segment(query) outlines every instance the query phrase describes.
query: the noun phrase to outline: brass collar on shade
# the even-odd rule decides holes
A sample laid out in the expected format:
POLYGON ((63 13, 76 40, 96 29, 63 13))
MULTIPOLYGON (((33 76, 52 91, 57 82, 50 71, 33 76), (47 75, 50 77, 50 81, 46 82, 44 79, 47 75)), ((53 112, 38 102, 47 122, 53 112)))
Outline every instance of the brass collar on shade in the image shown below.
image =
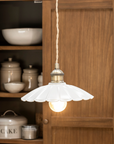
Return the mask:
POLYGON ((60 83, 64 82, 64 75, 63 71, 60 70, 58 66, 57 68, 54 69, 51 74, 51 82, 54 83, 60 83))

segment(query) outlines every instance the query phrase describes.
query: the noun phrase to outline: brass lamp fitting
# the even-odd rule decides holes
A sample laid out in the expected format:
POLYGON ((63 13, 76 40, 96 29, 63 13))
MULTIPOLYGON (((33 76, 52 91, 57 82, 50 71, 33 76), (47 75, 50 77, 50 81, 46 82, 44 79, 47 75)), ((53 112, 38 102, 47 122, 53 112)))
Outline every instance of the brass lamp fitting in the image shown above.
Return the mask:
POLYGON ((55 63, 55 68, 51 73, 51 82, 54 83, 60 83, 64 82, 64 75, 63 70, 62 72, 59 68, 59 64, 57 63, 55 63))

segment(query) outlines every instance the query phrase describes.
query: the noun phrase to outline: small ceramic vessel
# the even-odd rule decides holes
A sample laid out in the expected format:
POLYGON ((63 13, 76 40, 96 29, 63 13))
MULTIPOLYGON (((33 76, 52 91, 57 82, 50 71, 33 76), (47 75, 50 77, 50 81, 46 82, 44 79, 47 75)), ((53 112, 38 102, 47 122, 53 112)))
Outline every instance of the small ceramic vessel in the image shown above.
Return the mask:
POLYGON ((38 80, 37 82, 38 74, 38 70, 37 69, 33 69, 31 64, 30 66, 29 64, 29 68, 27 69, 22 70, 24 71, 24 72, 22 76, 22 80, 25 84, 24 92, 25 90, 27 92, 32 90, 38 87, 38 80))
POLYGON ((2 66, 1 71, 1 75, 0 73, 1 79, 1 90, 4 91, 5 91, 4 84, 4 83, 15 82, 20 82, 21 80, 21 71, 20 64, 18 62, 12 61, 12 58, 9 58, 8 61, 1 63, 2 66))

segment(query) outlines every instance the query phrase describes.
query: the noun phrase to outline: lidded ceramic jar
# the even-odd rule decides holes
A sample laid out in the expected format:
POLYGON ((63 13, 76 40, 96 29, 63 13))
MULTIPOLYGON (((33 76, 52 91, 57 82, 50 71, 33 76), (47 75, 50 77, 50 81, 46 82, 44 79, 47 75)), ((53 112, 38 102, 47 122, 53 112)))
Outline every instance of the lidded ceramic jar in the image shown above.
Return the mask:
POLYGON ((0 139, 17 139, 21 138, 21 126, 27 124, 27 120, 26 118, 22 116, 18 116, 14 111, 10 110, 6 111, 1 117, 0 115, 0 139), (5 115, 8 113, 10 113, 8 112, 15 114, 13 115, 5 115))
POLYGON ((38 74, 38 70, 37 69, 33 69, 31 64, 30 66, 29 64, 29 68, 27 69, 22 70, 24 71, 24 72, 22 76, 22 80, 25 84, 24 92, 25 90, 27 92, 32 90, 38 87, 38 80, 37 82, 38 74))
POLYGON ((20 64, 18 62, 12 61, 12 58, 8 58, 8 61, 1 63, 2 66, 1 71, 1 75, 0 73, 1 77, 1 90, 4 91, 5 91, 4 86, 3 84, 9 82, 20 82, 21 80, 21 71, 20 64))

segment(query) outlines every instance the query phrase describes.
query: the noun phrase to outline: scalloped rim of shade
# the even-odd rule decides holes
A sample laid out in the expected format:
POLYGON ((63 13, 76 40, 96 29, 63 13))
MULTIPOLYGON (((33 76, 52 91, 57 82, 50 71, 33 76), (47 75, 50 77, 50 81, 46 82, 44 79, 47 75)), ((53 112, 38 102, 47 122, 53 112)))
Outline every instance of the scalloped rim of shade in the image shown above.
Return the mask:
POLYGON ((83 90, 82 89, 72 85, 69 85, 64 82, 62 83, 49 83, 48 85, 37 88, 34 90, 30 92, 21 98, 22 101, 33 102, 55 102, 60 101, 65 102, 70 101, 74 100, 72 101, 77 101, 93 99, 95 97, 93 96, 87 92, 83 90))

